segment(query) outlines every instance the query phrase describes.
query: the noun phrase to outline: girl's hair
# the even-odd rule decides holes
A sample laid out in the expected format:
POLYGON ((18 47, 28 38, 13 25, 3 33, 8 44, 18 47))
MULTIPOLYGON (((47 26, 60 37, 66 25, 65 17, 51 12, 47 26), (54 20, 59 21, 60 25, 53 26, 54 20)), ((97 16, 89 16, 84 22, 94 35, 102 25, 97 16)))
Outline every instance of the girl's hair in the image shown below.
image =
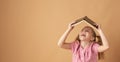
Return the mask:
MULTIPOLYGON (((86 28, 90 28, 92 32, 92 35, 94 38, 93 42, 95 42, 99 44, 100 45, 102 45, 102 41, 100 36, 97 36, 93 28, 89 26, 85 26, 82 30, 84 30, 86 28)), ((104 59, 104 52, 98 52, 98 57, 99 61, 100 59, 104 59)), ((75 40, 79 41, 80 43, 79 35, 78 35, 75 40)), ((77 50, 78 50, 80 46, 78 46, 77 50)))

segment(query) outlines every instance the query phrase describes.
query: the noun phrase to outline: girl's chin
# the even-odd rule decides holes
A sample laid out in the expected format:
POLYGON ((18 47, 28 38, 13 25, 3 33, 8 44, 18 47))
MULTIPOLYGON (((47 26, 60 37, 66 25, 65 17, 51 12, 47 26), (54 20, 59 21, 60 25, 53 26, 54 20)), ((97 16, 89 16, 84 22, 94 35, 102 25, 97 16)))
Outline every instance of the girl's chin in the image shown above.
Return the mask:
POLYGON ((84 41, 86 40, 82 40, 80 41, 84 41))
POLYGON ((87 41, 87 39, 85 38, 80 38, 81 41, 87 41))
POLYGON ((84 41, 86 40, 82 38, 82 39, 79 40, 84 41))
POLYGON ((86 37, 81 37, 80 39, 81 41, 86 39, 84 38, 86 37))

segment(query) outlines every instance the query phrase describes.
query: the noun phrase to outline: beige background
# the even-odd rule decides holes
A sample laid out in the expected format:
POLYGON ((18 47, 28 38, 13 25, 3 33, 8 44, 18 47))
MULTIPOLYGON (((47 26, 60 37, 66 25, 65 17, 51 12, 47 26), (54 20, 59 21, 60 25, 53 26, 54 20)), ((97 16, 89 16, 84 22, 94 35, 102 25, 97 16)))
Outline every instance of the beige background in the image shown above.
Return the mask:
MULTIPOLYGON (((105 54, 105 60, 98 61, 101 62, 118 62, 120 61, 119 56, 120 58, 120 37, 120 26, 119 28, 120 20, 120 1, 118 0, 0 0, 0 62, 72 62, 72 60, 71 51, 59 48, 57 45, 57 43, 60 37, 64 32, 67 28, 68 24, 76 19, 86 15, 93 20, 99 24, 101 24, 105 34, 108 40, 109 40, 110 48, 105 54)), ((75 27, 75 28, 71 33, 68 39, 67 38, 67 42, 71 42, 77 35, 81 28, 82 27, 87 24, 83 23, 79 25, 75 27)))

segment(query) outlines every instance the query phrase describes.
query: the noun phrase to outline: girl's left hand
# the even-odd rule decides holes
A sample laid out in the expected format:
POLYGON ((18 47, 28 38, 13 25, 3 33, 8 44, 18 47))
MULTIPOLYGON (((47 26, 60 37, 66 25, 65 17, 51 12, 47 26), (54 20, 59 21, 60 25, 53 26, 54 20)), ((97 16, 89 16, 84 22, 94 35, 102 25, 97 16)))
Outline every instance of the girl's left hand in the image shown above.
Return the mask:
POLYGON ((97 30, 99 33, 101 30, 101 26, 99 24, 97 30))

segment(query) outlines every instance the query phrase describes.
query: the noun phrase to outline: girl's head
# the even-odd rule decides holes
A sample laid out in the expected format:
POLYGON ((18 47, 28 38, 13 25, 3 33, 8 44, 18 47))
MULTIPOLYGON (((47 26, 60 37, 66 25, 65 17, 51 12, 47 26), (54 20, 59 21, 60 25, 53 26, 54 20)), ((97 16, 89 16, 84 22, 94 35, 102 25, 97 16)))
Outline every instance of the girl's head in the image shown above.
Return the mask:
POLYGON ((78 36, 79 36, 79 40, 84 41, 96 41, 96 34, 93 28, 89 26, 85 26, 80 32, 78 36))

